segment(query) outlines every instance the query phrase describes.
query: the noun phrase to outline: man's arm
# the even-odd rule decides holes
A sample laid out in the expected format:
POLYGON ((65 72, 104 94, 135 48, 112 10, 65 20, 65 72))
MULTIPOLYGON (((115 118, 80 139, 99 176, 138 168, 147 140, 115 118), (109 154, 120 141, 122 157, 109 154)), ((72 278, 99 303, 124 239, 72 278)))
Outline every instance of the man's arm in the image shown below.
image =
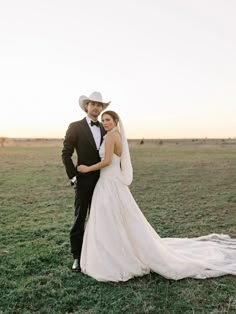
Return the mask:
POLYGON ((76 134, 73 122, 72 124, 70 124, 66 133, 65 138, 63 144, 62 155, 62 160, 65 167, 68 178, 70 179, 72 183, 75 183, 76 174, 77 174, 75 166, 72 160, 72 155, 73 155, 76 144, 76 134))

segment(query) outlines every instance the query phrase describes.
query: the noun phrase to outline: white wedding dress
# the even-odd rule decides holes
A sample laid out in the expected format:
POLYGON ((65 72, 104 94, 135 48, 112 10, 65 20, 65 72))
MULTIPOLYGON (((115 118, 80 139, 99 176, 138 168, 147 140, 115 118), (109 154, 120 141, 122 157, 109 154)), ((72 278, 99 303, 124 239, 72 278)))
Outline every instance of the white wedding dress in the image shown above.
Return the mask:
MULTIPOLYGON (((151 271, 155 272, 167 278, 177 280, 188 277, 201 279, 220 276, 228 274, 236 275, 236 239, 232 239, 227 235, 213 234, 197 238, 161 238, 147 221, 135 201, 128 187, 124 182, 120 164, 122 159, 113 153, 112 163, 101 170, 100 177, 94 191, 89 218, 85 230, 81 259, 81 266, 82 272, 94 278, 99 281, 126 281, 136 276, 140 276, 147 274, 151 271)), ((105 153, 104 140, 100 150, 101 159, 105 153)))

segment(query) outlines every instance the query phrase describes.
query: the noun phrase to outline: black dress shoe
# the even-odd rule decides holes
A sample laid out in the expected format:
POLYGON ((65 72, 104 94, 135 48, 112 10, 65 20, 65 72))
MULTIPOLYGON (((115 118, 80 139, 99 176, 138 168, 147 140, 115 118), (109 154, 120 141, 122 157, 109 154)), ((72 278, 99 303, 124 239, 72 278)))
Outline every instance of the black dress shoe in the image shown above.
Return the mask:
POLYGON ((80 263, 79 264, 79 259, 74 259, 74 261, 72 267, 72 271, 75 272, 81 272, 80 263))

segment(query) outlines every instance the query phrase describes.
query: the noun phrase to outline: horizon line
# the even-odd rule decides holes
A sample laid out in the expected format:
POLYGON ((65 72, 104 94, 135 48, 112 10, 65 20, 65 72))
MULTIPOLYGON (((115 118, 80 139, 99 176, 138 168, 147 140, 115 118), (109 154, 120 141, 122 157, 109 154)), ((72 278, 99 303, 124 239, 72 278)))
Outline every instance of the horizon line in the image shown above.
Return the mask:
MULTIPOLYGON (((185 140, 195 139, 193 140, 199 139, 203 140, 204 139, 212 139, 210 140, 216 139, 227 139, 236 140, 236 136, 230 137, 209 137, 205 136, 205 137, 166 137, 168 138, 163 137, 147 138, 143 137, 135 138, 127 138, 127 140, 178 140, 183 139, 181 140, 187 139, 185 140)), ((64 137, 14 137, 0 136, 0 140, 2 138, 16 140, 64 140, 64 137)))

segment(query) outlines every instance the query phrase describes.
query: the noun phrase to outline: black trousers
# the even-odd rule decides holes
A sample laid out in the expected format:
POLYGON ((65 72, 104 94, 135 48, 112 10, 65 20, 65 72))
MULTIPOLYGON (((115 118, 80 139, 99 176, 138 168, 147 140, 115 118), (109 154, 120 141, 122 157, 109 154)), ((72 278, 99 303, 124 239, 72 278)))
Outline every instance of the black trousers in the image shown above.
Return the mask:
POLYGON ((75 200, 74 204, 75 210, 75 220, 70 232, 71 253, 72 253, 74 259, 76 258, 80 259, 84 232, 85 221, 90 209, 92 197, 94 189, 99 177, 99 173, 95 172, 91 176, 83 178, 78 178, 77 183, 75 187, 75 200))

